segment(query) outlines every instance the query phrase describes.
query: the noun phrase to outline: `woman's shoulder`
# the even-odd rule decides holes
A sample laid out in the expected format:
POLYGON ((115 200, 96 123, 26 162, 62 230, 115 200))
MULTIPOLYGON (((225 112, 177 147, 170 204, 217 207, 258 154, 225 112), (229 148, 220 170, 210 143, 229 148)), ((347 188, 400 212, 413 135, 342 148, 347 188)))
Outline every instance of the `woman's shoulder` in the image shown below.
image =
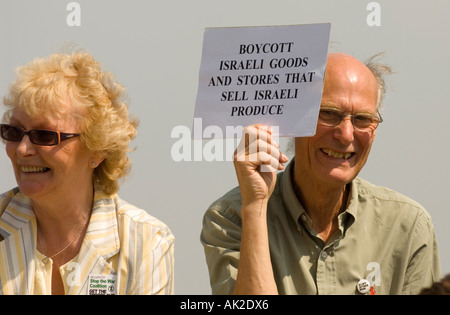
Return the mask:
POLYGON ((139 230, 144 231, 153 235, 157 234, 161 237, 166 238, 172 238, 173 236, 171 231, 167 225, 163 222, 157 218, 153 216, 145 210, 138 207, 116 196, 114 199, 115 200, 118 224, 123 227, 127 229, 131 229, 131 228, 139 230))
POLYGON ((15 188, 0 194, 0 217, 2 213, 3 213, 7 206, 11 201, 18 193, 19 191, 18 187, 15 187, 15 188))

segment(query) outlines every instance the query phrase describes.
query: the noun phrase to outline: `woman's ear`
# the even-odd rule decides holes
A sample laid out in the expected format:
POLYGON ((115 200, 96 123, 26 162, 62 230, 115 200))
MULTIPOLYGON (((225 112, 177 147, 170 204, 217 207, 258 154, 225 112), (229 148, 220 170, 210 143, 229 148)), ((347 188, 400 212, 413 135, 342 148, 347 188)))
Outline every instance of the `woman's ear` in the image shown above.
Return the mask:
POLYGON ((101 164, 106 157, 106 152, 94 152, 90 160, 89 165, 91 168, 95 168, 100 164, 101 164))

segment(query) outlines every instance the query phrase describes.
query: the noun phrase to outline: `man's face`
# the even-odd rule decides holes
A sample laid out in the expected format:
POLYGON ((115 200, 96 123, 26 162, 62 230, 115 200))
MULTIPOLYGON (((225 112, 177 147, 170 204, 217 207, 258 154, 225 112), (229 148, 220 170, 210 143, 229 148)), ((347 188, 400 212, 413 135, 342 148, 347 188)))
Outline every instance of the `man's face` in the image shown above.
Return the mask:
MULTIPOLYGON (((334 127, 321 125, 320 120, 314 137, 296 138, 295 167, 296 177, 300 176, 306 180, 321 184, 344 185, 352 181, 358 174, 366 162, 376 134, 376 130, 369 132, 362 132, 354 128, 350 119, 346 117, 338 126, 334 127)), ((376 107, 378 94, 377 83, 375 78, 369 69, 363 64, 352 57, 341 54, 330 54, 327 67, 322 98, 321 106, 331 107, 337 109, 346 114, 367 113, 374 114, 378 113, 376 107)))

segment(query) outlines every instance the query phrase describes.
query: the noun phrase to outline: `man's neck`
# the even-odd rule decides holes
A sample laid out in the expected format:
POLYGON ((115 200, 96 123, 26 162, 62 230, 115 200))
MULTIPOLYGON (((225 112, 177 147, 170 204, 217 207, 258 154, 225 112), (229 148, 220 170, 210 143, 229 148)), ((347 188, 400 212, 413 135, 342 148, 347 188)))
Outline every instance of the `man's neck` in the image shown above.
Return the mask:
POLYGON ((308 214, 312 221, 312 227, 326 243, 336 231, 338 228, 338 215, 346 209, 349 195, 350 188, 346 185, 342 186, 333 186, 315 182, 302 174, 297 174, 294 172, 292 183, 294 190, 298 199, 308 214))

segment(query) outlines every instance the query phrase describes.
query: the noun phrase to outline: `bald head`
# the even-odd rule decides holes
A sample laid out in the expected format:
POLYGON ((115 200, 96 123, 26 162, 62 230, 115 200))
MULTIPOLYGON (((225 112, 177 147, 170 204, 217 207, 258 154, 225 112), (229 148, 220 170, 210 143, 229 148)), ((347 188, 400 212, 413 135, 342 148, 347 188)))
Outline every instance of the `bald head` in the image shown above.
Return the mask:
POLYGON ((354 75, 357 73, 364 75, 368 77, 372 77, 376 83, 375 77, 367 66, 359 60, 349 55, 342 53, 330 53, 328 56, 327 67, 327 71, 334 72, 339 71, 341 74, 354 75))
POLYGON ((324 94, 339 90, 345 89, 352 93, 363 93, 371 96, 374 105, 378 103, 378 82, 371 70, 363 63, 357 59, 349 55, 342 53, 330 53, 328 57, 324 85, 324 94))

